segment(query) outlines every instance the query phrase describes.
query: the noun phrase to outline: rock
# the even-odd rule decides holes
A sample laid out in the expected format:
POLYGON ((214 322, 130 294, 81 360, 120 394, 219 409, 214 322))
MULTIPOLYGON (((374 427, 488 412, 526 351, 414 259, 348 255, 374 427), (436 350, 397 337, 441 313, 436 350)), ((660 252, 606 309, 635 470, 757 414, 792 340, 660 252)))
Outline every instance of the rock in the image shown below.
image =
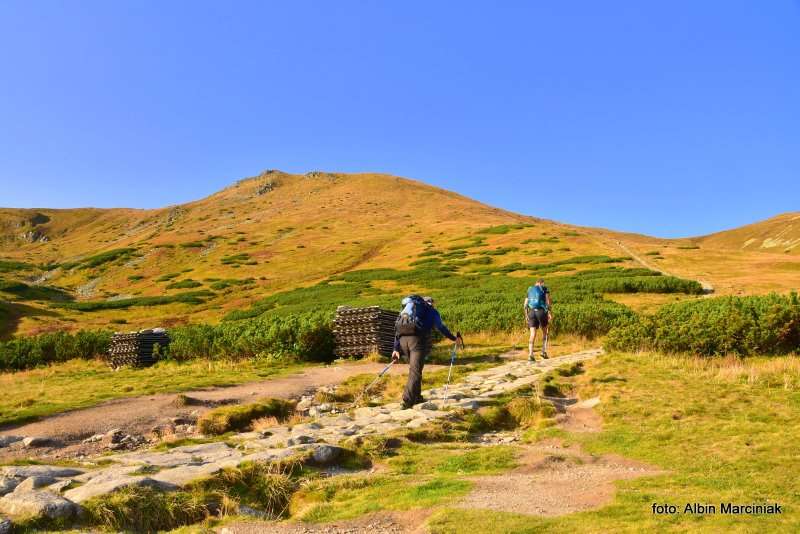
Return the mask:
POLYGON ((23 440, 23 437, 19 436, 0 436, 0 449, 23 440))
POLYGON ((107 446, 113 450, 119 447, 111 447, 115 445, 122 443, 127 436, 126 434, 119 429, 114 429, 105 433, 101 441, 105 446, 107 446))
POLYGON ((312 461, 318 465, 324 466, 329 465, 337 460, 341 456, 343 449, 339 447, 331 445, 324 444, 316 447, 312 454, 312 461))
POLYGON ((240 463, 239 459, 215 462, 196 465, 186 465, 164 470, 150 477, 152 480, 169 487, 182 487, 202 478, 206 478, 228 467, 235 467, 240 463))
POLYGON ((104 436, 104 434, 96 434, 92 436, 83 440, 82 443, 86 444, 98 442, 102 440, 104 436))
POLYGON ((307 444, 316 442, 316 439, 310 436, 306 435, 298 435, 288 439, 287 442, 287 446, 290 447, 295 446, 293 445, 307 444))
POLYGON ((326 403, 322 403, 317 407, 318 411, 323 413, 326 412, 330 412, 333 408, 332 404, 326 403))
POLYGON ((15 516, 28 518, 69 519, 76 515, 78 508, 75 503, 61 496, 49 491, 32 491, 28 492, 14 492, 6 495, 0 499, 0 511, 13 517, 15 516))
POLYGON ((9 477, 0 477, 0 496, 2 496, 13 491, 19 484, 20 480, 15 478, 9 477))
POLYGON ((147 464, 162 467, 175 467, 195 463, 207 463, 240 458, 241 453, 222 442, 211 443, 176 447, 167 452, 146 451, 122 454, 112 457, 115 461, 125 464, 147 464))
POLYGON ((430 401, 426 401, 426 402, 421 403, 414 406, 413 409, 418 410, 437 410, 438 406, 434 403, 430 401))
POLYGON ((0 518, 0 534, 11 534, 13 530, 13 526, 12 522, 8 519, 0 518))
POLYGON ((56 493, 61 493, 68 487, 69 487, 72 481, 68 479, 64 479, 56 482, 48 486, 47 485, 47 489, 56 493))
POLYGON ((50 476, 42 475, 38 476, 33 476, 26 479, 18 485, 14 491, 15 493, 28 492, 46 486, 48 486, 56 482, 56 479, 50 476))
POLYGON ((81 503, 93 497, 104 495, 125 487, 137 486, 146 486, 164 489, 175 489, 175 487, 154 480, 148 477, 137 477, 126 474, 113 473, 107 476, 99 476, 93 479, 81 486, 68 490, 64 493, 64 497, 70 501, 77 503, 81 503))
POLYGON ((41 465, 31 465, 27 466, 7 466, 0 468, 0 472, 7 477, 26 478, 36 476, 49 476, 55 478, 63 478, 81 475, 85 471, 80 469, 41 465))
POLYGON ((244 505, 239 505, 238 510, 239 514, 247 517, 251 517, 259 519, 269 519, 269 515, 265 512, 254 509, 244 505))
POLYGON ((179 416, 171 418, 171 423, 176 426, 181 425, 191 425, 196 422, 196 418, 194 418, 183 416, 179 416))
POLYGON ((173 424, 161 424, 155 426, 150 429, 149 435, 153 438, 158 439, 162 439, 169 436, 174 436, 176 429, 173 424))
POLYGON ((601 403, 599 397, 595 397, 582 401, 575 405, 575 408, 580 408, 589 409, 593 408, 601 403))
POLYGON ((481 406, 478 402, 474 400, 463 400, 454 405, 458 407, 458 408, 462 408, 468 410, 476 410, 481 406))
POLYGON ((41 447, 50 445, 54 442, 50 438, 44 437, 27 437, 22 440, 23 446, 28 447, 41 447))
POLYGON ((399 421, 408 421, 413 419, 419 416, 418 410, 411 409, 406 409, 402 410, 396 411, 390 413, 392 419, 399 421))

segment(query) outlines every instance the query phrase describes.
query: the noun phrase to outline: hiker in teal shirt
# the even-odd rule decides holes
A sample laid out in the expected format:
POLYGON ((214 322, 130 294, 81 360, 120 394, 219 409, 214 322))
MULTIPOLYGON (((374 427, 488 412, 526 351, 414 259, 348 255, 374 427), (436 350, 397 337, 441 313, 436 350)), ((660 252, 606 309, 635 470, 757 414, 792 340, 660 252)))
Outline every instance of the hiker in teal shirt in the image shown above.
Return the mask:
POLYGON ((536 281, 535 285, 528 288, 524 304, 525 317, 530 330, 529 347, 529 361, 535 361, 534 350, 537 329, 541 327, 543 335, 542 349, 541 354, 542 358, 548 358, 547 351, 548 333, 549 323, 552 318, 552 303, 549 290, 544 284, 544 280, 540 278, 536 281))

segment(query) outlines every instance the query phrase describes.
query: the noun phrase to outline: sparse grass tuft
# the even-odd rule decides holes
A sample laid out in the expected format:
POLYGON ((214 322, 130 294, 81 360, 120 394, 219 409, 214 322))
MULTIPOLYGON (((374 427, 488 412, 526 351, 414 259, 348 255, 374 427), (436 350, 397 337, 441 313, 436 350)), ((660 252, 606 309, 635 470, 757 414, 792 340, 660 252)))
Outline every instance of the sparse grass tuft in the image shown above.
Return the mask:
POLYGON ((198 430, 205 435, 218 435, 233 431, 241 431, 250 428, 253 421, 266 417, 275 417, 281 420, 285 419, 293 412, 294 403, 280 399, 267 399, 260 402, 244 405, 220 407, 204 414, 197 421, 198 430))

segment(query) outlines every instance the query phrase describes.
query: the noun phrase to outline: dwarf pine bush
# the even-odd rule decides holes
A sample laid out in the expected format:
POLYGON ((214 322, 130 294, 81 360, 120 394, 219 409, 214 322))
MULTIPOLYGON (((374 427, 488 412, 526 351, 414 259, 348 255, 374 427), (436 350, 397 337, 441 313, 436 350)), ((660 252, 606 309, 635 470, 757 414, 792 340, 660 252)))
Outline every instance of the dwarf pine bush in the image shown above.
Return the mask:
POLYGON ((800 351, 800 300, 796 292, 786 296, 774 294, 763 296, 737 297, 721 297, 667 305, 651 316, 631 317, 629 321, 611 330, 606 342, 608 348, 616 350, 656 350, 664 352, 679 353, 685 352, 708 356, 730 354, 742 355, 763 354, 783 354, 800 351))

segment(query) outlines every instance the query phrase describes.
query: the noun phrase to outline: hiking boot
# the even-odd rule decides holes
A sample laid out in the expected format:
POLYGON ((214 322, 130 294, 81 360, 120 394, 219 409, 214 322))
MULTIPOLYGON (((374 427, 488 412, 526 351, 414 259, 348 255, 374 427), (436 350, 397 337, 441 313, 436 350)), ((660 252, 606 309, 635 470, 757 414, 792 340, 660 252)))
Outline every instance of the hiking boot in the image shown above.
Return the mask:
POLYGON ((533 354, 529 354, 528 359, 529 362, 533 363, 537 361, 534 355, 533 354))
POLYGON ((542 351, 541 356, 544 359, 549 359, 549 358, 548 354, 544 351, 542 351))

